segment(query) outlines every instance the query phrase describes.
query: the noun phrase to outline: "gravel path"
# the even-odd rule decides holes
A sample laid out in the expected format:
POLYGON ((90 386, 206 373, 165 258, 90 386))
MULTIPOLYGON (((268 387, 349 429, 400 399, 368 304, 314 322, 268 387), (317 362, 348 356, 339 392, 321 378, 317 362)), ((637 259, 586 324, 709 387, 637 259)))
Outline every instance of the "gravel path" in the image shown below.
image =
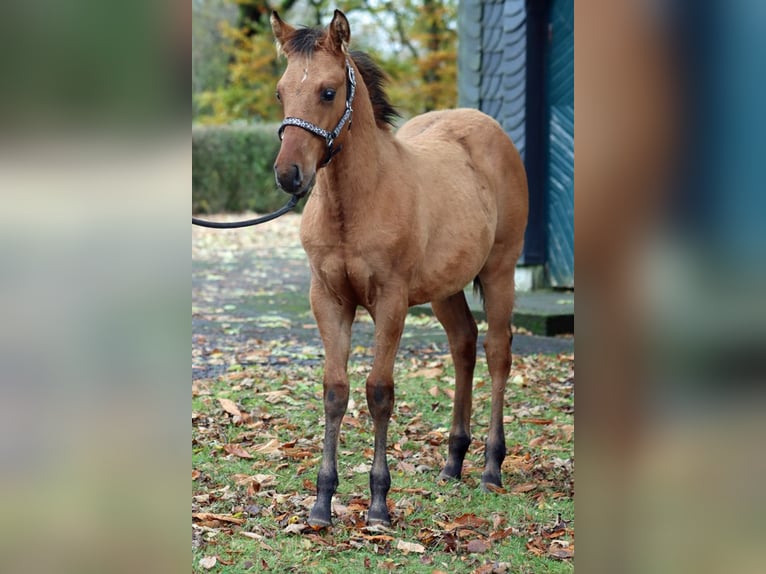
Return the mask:
MULTIPOLYGON (((192 379, 213 377, 237 365, 261 364, 278 365, 299 363, 320 364, 323 353, 320 338, 308 303, 309 267, 298 238, 299 214, 290 214, 258 227, 239 230, 214 230, 192 226, 192 379)), ((449 354, 445 334, 438 322, 428 315, 410 314, 399 351, 399 360, 407 360, 408 356, 430 354, 437 356, 449 354)), ((540 337, 516 333, 513 344, 515 354, 547 353, 552 354, 573 352, 573 339, 540 337)), ((371 356, 373 324, 366 312, 360 311, 353 331, 352 358, 371 356)), ((218 217, 223 221, 253 216, 247 214, 218 217)))

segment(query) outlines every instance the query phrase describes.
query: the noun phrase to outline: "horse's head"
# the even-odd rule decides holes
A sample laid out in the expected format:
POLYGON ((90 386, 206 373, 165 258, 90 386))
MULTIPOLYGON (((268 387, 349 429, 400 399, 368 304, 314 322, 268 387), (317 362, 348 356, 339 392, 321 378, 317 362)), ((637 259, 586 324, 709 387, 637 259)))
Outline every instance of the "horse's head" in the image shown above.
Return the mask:
POLYGON ((354 73, 347 48, 350 36, 348 21, 343 13, 337 10, 329 26, 323 30, 304 28, 297 29, 282 21, 276 11, 272 13, 271 22, 278 48, 287 57, 287 67, 277 86, 277 96, 281 102, 285 118, 280 129, 281 147, 274 166, 277 183, 286 192, 302 196, 309 192, 313 186, 317 170, 327 164, 340 147, 338 142, 350 125, 351 105, 355 88, 354 73))

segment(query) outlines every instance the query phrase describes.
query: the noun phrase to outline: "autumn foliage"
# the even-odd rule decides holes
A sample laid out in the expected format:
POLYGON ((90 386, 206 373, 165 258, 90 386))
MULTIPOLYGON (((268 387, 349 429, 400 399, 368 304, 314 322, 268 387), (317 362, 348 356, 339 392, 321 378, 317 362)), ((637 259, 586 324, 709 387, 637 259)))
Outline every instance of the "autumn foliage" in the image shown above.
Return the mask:
MULTIPOLYGON (((399 3, 366 1, 338 3, 352 21, 352 44, 354 48, 368 51, 390 77, 388 90, 392 101, 405 117, 431 110, 455 107, 457 101, 456 28, 457 0, 409 0, 399 3)), ((277 56, 271 31, 268 23, 266 3, 238 0, 241 12, 237 22, 219 21, 217 32, 222 39, 221 45, 227 56, 225 82, 197 91, 194 95, 195 121, 204 124, 222 124, 236 122, 275 121, 279 119, 281 111, 274 95, 275 85, 284 64, 277 56), (257 15, 258 21, 252 20, 253 14, 257 15), (243 10, 246 4, 251 11, 243 10)), ((318 21, 326 24, 332 11, 328 2, 311 2, 314 13, 309 17, 295 9, 282 14, 291 21, 314 25, 318 21)))

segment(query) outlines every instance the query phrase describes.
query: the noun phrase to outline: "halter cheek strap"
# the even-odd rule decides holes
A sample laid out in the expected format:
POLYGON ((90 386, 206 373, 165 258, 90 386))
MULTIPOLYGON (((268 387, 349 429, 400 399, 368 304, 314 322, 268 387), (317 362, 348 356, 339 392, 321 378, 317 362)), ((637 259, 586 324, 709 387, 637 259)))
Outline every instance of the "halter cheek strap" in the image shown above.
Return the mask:
POLYGON ((346 60, 347 82, 347 90, 345 106, 345 110, 337 125, 332 131, 328 131, 308 121, 295 117, 286 117, 283 121, 279 128, 278 133, 280 140, 282 140, 284 131, 287 126, 294 126, 299 127, 325 140, 327 148, 327 152, 320 167, 323 167, 330 163, 333 157, 342 150, 342 145, 335 147, 334 144, 347 121, 350 130, 353 110, 352 107, 356 87, 355 72, 348 60, 346 60))

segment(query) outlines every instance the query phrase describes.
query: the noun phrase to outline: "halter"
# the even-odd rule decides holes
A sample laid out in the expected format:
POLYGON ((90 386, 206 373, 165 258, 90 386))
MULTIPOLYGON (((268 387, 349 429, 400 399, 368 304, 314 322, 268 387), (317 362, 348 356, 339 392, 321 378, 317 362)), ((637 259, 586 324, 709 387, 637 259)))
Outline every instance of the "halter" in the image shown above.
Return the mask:
POLYGON ((345 110, 336 127, 332 131, 328 131, 308 121, 295 117, 285 117, 278 130, 278 135, 281 142, 284 130, 288 126, 296 126, 322 138, 326 141, 327 148, 327 152, 320 167, 323 167, 330 163, 333 157, 342 150, 342 144, 336 147, 333 147, 334 142, 340 134, 344 125, 348 121, 350 130, 353 110, 352 105, 355 94, 356 84, 355 73, 347 58, 346 62, 347 80, 347 90, 345 106, 345 110))

